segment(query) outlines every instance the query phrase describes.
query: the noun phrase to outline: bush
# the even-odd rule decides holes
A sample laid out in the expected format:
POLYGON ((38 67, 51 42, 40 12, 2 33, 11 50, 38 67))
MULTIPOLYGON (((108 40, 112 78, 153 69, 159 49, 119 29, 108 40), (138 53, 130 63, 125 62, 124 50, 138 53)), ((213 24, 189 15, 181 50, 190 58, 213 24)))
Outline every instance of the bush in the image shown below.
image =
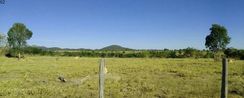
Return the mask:
POLYGON ((243 54, 240 58, 240 60, 244 60, 244 56, 243 54))
MULTIPOLYGON (((11 57, 18 58, 18 54, 17 50, 13 49, 9 49, 6 53, 5 56, 10 58, 11 57)), ((24 56, 22 54, 20 58, 24 58, 24 56)))
POLYGON ((34 54, 32 55, 36 54, 40 54, 44 51, 42 49, 35 47, 27 47, 23 49, 24 53, 29 54, 34 54))
POLYGON ((10 49, 6 52, 5 56, 8 57, 17 57, 17 55, 14 49, 10 49))
POLYGON ((244 50, 243 50, 241 51, 240 52, 240 60, 244 60, 244 50))
POLYGON ((218 52, 214 54, 214 60, 217 61, 221 61, 222 59, 225 55, 223 52, 218 52))

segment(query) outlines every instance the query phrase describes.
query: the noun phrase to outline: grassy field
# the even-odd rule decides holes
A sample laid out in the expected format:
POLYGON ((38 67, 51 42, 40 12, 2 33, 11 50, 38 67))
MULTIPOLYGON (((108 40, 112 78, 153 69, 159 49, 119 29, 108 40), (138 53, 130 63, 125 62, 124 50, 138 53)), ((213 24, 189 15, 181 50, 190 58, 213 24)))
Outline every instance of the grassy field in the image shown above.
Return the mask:
MULTIPOLYGON (((221 62, 215 62, 210 59, 161 59, 139 58, 106 58, 106 64, 108 71, 105 82, 105 97, 108 98, 219 98, 220 94, 221 72, 221 62)), ((54 57, 34 56, 32 57, 28 57, 19 61, 17 59, 0 57, 0 97, 41 97, 45 98, 49 97, 53 98, 60 97, 72 98, 76 97, 85 98, 98 98, 98 70, 99 58, 86 58, 64 57, 54 57), (63 83, 58 80, 58 76, 64 76, 67 82, 63 83)), ((229 64, 229 75, 228 79, 229 85, 229 98, 244 98, 244 61, 239 61, 237 60, 229 64)))

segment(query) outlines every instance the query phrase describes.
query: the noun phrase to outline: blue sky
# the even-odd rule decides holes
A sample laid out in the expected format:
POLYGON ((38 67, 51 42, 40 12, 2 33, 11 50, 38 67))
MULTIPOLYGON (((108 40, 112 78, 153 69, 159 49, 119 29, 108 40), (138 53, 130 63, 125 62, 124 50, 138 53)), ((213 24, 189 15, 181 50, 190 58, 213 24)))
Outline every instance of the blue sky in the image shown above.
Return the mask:
POLYGON ((33 37, 28 42, 32 45, 38 45, 52 47, 75 48, 89 48, 94 49, 101 48, 108 45, 116 44, 131 48, 140 49, 164 49, 162 48, 176 49, 189 47, 193 47, 199 49, 205 49, 204 42, 205 44, 205 37, 209 34, 211 25, 215 23, 223 25, 228 29, 230 37, 232 38, 231 42, 227 47, 244 48, 244 0, 5 0, 5 4, 0 4, 0 31, 6 34, 11 26, 16 22, 20 22, 26 24, 27 27, 33 31, 33 37))

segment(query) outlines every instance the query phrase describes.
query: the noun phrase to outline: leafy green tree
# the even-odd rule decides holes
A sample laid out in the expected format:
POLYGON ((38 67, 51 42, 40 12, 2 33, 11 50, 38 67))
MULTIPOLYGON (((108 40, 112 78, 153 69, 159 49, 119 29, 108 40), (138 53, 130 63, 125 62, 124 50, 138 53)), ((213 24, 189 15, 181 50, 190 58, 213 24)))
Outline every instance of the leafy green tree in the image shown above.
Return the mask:
POLYGON ((225 49, 227 44, 231 43, 230 42, 230 38, 231 39, 228 35, 228 33, 227 29, 223 26, 217 24, 213 24, 211 28, 210 29, 211 32, 210 33, 206 38, 205 46, 211 50, 213 52, 217 52, 222 49, 225 49))
POLYGON ((10 48, 14 50, 14 51, 18 53, 18 58, 20 59, 21 50, 25 47, 27 43, 26 40, 29 40, 32 36, 33 33, 23 24, 21 23, 15 23, 10 29, 8 32, 8 39, 7 37, 8 43, 10 48))

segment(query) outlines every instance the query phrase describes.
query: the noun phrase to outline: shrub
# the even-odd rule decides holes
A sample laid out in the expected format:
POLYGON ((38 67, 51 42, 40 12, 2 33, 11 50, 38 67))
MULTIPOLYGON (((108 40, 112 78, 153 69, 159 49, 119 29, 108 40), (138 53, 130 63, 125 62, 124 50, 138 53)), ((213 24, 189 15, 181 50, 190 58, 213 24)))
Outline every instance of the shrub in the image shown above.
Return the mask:
POLYGON ((224 56, 225 56, 223 52, 218 52, 214 54, 214 60, 217 61, 221 61, 224 56))

